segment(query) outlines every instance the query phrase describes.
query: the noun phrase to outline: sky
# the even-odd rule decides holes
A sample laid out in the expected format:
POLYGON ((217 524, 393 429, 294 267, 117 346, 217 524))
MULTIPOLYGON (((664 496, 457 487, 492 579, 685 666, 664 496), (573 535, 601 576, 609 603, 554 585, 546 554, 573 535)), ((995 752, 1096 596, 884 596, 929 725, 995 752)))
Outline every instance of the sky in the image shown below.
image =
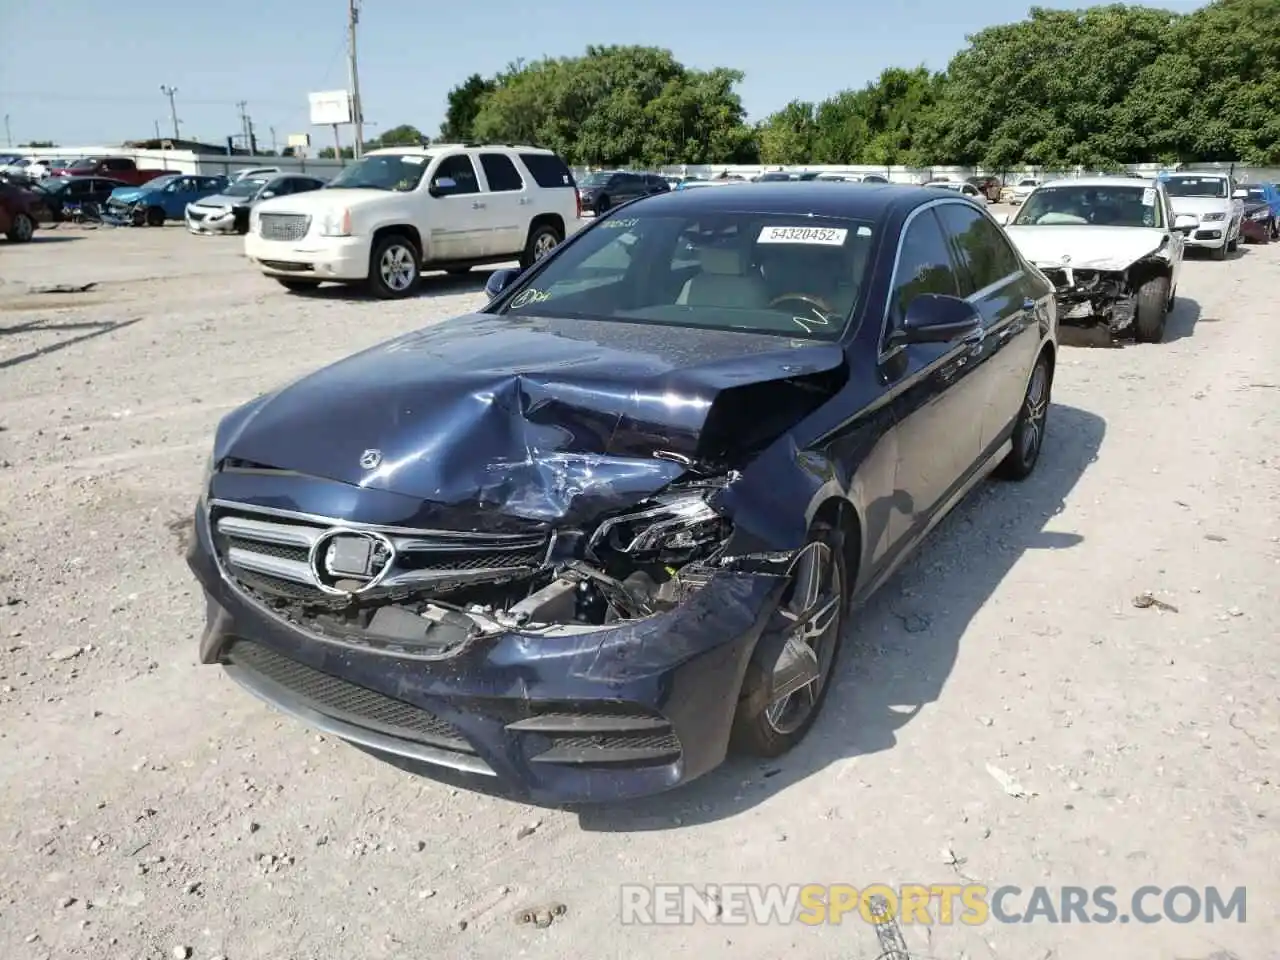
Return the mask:
MULTIPOLYGON (((581 54, 588 44, 639 44, 669 48, 686 67, 735 67, 747 74, 739 89, 750 119, 761 119, 793 99, 820 100, 842 89, 861 87, 889 66, 943 68, 972 32, 1026 17, 1030 4, 1021 0, 888 0, 744 0, 698 4, 683 0, 634 0, 625 4, 556 0, 464 0, 452 3, 361 0, 358 40, 359 78, 368 138, 405 122, 435 136, 443 118, 447 91, 473 73, 493 74, 515 60, 581 54)), ((116 0, 0 0, 0 106, 13 144, 49 139, 62 146, 106 145, 172 133, 169 103, 160 86, 173 87, 182 137, 218 143, 242 130, 237 101, 245 101, 260 143, 284 142, 290 133, 312 133, 314 143, 328 145, 332 131, 309 125, 307 93, 347 88, 346 40, 347 0, 116 0)), ((1202 4, 1195 0, 1166 0, 1151 5, 1187 12, 1202 4)), ((1041 1, 1040 6, 1073 8, 1086 4, 1041 1)))

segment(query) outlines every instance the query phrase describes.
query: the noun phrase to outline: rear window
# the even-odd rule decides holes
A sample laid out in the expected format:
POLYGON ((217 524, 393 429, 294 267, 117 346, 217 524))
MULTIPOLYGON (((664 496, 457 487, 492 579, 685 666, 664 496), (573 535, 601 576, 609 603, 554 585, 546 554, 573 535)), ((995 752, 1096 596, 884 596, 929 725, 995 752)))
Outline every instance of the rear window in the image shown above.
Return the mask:
POLYGON ((557 155, 546 153, 520 153, 520 158, 538 186, 545 188, 572 188, 576 187, 572 173, 564 162, 557 155))

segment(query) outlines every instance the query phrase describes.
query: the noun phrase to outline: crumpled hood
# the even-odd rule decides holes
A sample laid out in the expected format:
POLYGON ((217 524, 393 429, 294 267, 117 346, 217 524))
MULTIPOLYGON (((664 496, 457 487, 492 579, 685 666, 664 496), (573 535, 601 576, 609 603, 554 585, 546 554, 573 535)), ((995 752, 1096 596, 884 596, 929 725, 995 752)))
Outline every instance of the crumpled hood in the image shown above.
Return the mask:
POLYGON ((607 505, 630 505, 668 485, 710 449, 751 428, 743 419, 716 414, 737 387, 841 369, 846 359, 840 346, 759 334, 688 329, 632 323, 473 314, 427 328, 339 361, 229 415, 220 426, 214 458, 229 458, 410 496, 448 506, 468 505, 535 520, 587 519, 607 505), (378 464, 368 468, 360 463, 368 451, 377 451, 378 464))
POLYGON ((1225 213, 1229 211, 1232 203, 1231 199, 1225 197, 1215 198, 1170 196, 1170 202, 1175 215, 1189 214, 1199 217, 1205 213, 1214 212, 1225 213))
POLYGON ((215 194, 196 201, 191 205, 199 207, 228 208, 238 205, 247 205, 251 199, 247 197, 234 197, 221 194, 215 194))
POLYGON ((1164 241, 1165 233, 1158 229, 1080 225, 1027 225, 1006 227, 1006 233, 1028 260, 1040 267, 1064 265, 1064 258, 1069 258, 1066 264, 1073 268, 1108 270, 1122 270, 1138 260, 1156 251, 1164 241))

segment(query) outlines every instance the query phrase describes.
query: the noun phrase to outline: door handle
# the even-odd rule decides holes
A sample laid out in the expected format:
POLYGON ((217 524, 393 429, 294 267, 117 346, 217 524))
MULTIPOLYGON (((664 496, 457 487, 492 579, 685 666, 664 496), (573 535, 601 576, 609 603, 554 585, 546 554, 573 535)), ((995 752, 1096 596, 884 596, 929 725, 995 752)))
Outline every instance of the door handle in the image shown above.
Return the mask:
POLYGON ((522 197, 519 201, 521 205, 526 205, 532 202, 530 198, 526 197, 522 197))
POLYGON ((473 201, 473 209, 481 209, 485 208, 485 203, 478 201, 473 201))
POLYGON ((986 336, 986 331, 985 327, 979 327, 978 329, 964 336, 960 342, 971 345, 977 345, 982 343, 986 336))

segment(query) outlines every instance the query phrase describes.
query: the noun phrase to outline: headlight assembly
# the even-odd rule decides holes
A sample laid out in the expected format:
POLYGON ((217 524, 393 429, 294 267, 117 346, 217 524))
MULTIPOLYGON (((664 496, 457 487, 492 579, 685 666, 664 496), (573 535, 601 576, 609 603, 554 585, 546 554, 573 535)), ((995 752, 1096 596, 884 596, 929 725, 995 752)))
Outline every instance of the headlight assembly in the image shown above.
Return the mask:
POLYGON ((1202 221, 1211 222, 1221 221, 1225 219, 1225 214, 1220 212, 1216 212, 1214 213, 1206 213, 1202 215, 1202 221))
POLYGON ((351 235, 351 213, 350 208, 327 212, 319 218, 319 231, 321 236, 332 237, 346 237, 351 235))
POLYGON ((200 502, 203 504, 206 500, 208 495, 211 482, 216 467, 215 450, 211 448, 203 469, 202 474, 200 490, 200 502))
POLYGON ((692 558, 693 554, 709 552, 727 539, 732 530, 730 522, 711 503, 721 485, 708 485, 658 494, 646 505, 632 512, 611 517, 601 523, 590 538, 589 545, 594 553, 611 552, 625 554, 634 559, 647 558, 659 563, 678 562, 692 558))
POLYGON ((1261 221, 1268 219, 1270 215, 1270 211, 1264 208, 1256 211, 1250 215, 1250 220, 1261 221))

